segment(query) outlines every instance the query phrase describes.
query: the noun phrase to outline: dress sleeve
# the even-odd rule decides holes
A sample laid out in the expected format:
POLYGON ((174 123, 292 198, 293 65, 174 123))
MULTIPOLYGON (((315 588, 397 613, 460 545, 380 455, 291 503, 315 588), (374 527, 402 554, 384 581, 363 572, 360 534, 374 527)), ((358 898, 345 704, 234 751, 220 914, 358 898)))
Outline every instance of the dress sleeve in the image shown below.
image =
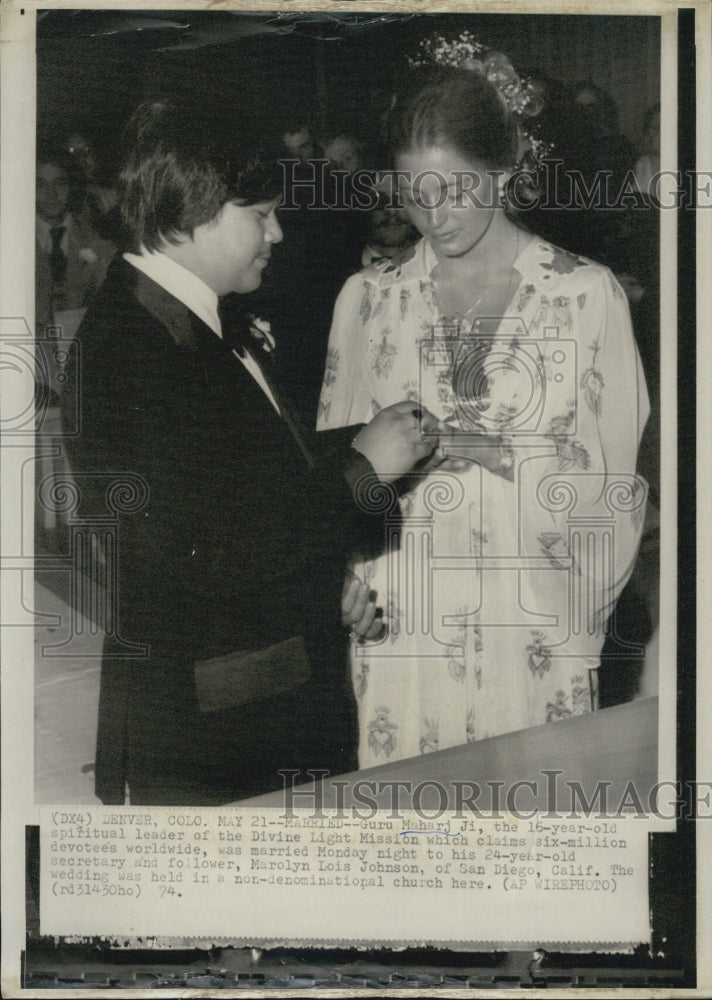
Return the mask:
POLYGON ((638 448, 650 411, 648 395, 639 354, 633 333, 627 297, 612 273, 607 270, 587 296, 582 309, 582 336, 580 346, 582 357, 579 363, 578 407, 584 429, 592 419, 595 423, 607 469, 610 473, 635 472, 638 448))
MULTIPOLYGON (((639 355, 633 334, 627 297, 612 273, 605 269, 584 295, 578 297, 580 320, 576 364, 577 380, 574 397, 577 433, 557 453, 560 466, 590 468, 596 481, 588 501, 598 507, 600 486, 611 486, 615 478, 635 476, 638 448, 649 413, 648 395, 639 355), (576 447, 578 439, 585 451, 579 463, 576 447)), ((547 429, 550 437, 556 441, 556 426, 547 429)))
POLYGON ((580 314, 568 329, 559 327, 559 343, 543 341, 544 369, 543 380, 548 396, 540 433, 533 438, 513 433, 512 442, 520 521, 529 554, 547 557, 552 567, 570 565, 572 591, 586 621, 575 643, 585 653, 591 639, 595 642, 633 568, 643 527, 648 486, 636 472, 638 446, 649 412, 648 397, 625 294, 609 270, 598 267, 586 289, 564 301, 580 314))
POLYGON ((368 303, 373 293, 373 286, 359 273, 351 277, 343 287, 336 301, 329 340, 326 363, 317 417, 317 430, 327 430, 369 421, 373 415, 372 400, 363 376, 364 359, 367 354, 366 338, 368 309, 364 309, 364 303, 368 303))
MULTIPOLYGON (((640 359, 634 337, 625 293, 609 270, 600 269, 592 283, 577 295, 558 301, 567 303, 551 321, 551 328, 558 328, 558 337, 536 340, 535 350, 540 351, 539 364, 540 390, 545 401, 536 434, 531 434, 530 425, 502 422, 503 433, 509 438, 516 458, 521 461, 542 448, 549 453, 549 472, 587 473, 577 478, 584 492, 580 501, 596 504, 603 478, 635 473, 638 447, 649 412, 649 403, 640 359), (574 310, 580 312, 575 323, 572 317, 574 310)), ((496 404, 505 413, 509 394, 517 401, 505 377, 496 404)))

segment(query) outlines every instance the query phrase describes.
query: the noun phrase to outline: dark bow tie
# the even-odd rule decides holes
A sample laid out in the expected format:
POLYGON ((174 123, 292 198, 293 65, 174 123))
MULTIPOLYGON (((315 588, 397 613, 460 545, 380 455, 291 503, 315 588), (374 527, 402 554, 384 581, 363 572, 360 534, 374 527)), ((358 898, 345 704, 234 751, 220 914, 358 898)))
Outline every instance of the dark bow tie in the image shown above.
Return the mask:
POLYGON ((221 326, 223 340, 228 347, 243 357, 248 351, 261 363, 270 360, 271 348, 263 349, 269 344, 264 335, 255 324, 256 318, 254 314, 240 303, 236 296, 228 296, 219 300, 218 310, 221 326))

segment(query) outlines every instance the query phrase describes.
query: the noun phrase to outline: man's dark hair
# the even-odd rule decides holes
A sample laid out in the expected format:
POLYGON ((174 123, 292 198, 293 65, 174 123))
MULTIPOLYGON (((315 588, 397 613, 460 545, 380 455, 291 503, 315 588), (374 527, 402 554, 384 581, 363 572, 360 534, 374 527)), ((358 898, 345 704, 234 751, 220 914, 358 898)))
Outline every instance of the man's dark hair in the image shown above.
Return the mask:
POLYGON ((595 134, 607 136, 616 134, 619 130, 619 109, 616 101, 608 92, 590 80, 584 80, 577 85, 574 90, 575 99, 578 115, 587 123, 587 127, 592 128, 595 134), (590 100, 582 102, 579 97, 586 92, 590 93, 590 100))
POLYGON ((140 106, 129 121, 122 137, 126 152, 119 180, 119 196, 124 227, 133 249, 137 250, 142 244, 149 250, 157 250, 166 242, 176 244, 186 237, 191 237, 196 227, 215 220, 226 203, 234 201, 249 205, 279 197, 283 187, 276 150, 262 139, 257 139, 252 128, 230 118, 210 117, 175 101, 153 101, 140 106))
POLYGON ((69 194, 67 206, 68 211, 72 212, 80 209, 85 193, 85 187, 84 178, 75 161, 69 152, 63 148, 47 141, 39 140, 36 153, 36 166, 50 165, 62 170, 66 177, 69 188, 69 194))
POLYGON ((42 142, 38 142, 36 156, 36 163, 38 167, 42 165, 51 165, 63 170, 69 180, 72 173, 76 172, 74 166, 74 162, 68 151, 59 146, 42 142))

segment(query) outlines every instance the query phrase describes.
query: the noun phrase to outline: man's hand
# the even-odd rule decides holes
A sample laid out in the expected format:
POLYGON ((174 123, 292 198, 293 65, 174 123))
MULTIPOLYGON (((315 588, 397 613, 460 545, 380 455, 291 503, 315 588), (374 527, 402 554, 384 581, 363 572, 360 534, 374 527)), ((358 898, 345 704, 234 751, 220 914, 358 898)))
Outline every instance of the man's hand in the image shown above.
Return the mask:
POLYGON ((410 401, 402 401, 381 410, 357 435, 351 445, 369 460, 381 482, 391 482, 398 479, 431 454, 437 448, 439 422, 428 410, 410 401))
POLYGON ((382 637, 386 627, 382 620, 382 610, 376 606, 374 592, 354 574, 349 571, 346 576, 342 594, 342 625, 351 628, 352 635, 356 638, 374 640, 382 637))

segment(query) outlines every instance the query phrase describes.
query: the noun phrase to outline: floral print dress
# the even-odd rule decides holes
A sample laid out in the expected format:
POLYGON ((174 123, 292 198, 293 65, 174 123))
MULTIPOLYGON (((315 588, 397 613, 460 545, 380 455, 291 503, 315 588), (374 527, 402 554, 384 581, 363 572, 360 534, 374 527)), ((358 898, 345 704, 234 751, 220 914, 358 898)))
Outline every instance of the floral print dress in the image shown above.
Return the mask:
POLYGON ((359 762, 363 768, 589 712, 606 621, 631 571, 643 524, 647 485, 635 472, 638 443, 648 414, 648 399, 624 293, 609 270, 533 237, 516 257, 512 300, 502 319, 472 323, 440 316, 437 293, 437 259, 426 240, 392 260, 374 263, 348 280, 336 303, 318 419, 319 430, 367 422, 381 408, 407 398, 422 404, 456 430, 502 435, 505 476, 473 463, 460 472, 439 470, 414 476, 393 517, 393 536, 383 556, 352 568, 377 591, 389 632, 382 642, 351 645, 351 668, 360 721, 359 762))

